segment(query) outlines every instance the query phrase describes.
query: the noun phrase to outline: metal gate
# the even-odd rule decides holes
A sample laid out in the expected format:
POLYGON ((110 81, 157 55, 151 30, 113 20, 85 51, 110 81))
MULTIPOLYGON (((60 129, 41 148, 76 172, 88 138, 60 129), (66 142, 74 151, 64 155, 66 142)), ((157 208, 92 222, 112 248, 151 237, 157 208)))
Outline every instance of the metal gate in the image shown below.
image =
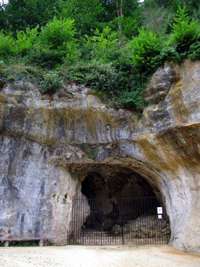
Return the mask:
MULTIPOLYGON (((110 208, 109 212, 104 210, 104 208, 100 208, 96 200, 92 199, 88 200, 89 207, 83 203, 85 202, 81 199, 75 199, 72 212, 72 221, 69 244, 84 245, 120 245, 124 244, 129 245, 165 244, 168 243, 170 236, 170 228, 168 218, 164 208, 158 204, 156 198, 148 197, 144 198, 119 199, 109 202, 110 208)), ((105 199, 105 203, 102 203, 102 207, 108 204, 105 199)))

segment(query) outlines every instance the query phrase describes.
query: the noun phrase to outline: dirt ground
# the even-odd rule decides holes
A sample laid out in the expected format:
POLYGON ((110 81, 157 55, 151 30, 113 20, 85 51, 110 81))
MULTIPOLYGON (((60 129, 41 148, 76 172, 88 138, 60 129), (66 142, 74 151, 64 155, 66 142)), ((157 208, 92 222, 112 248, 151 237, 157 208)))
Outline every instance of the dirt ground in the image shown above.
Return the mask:
POLYGON ((168 246, 138 247, 98 247, 68 246, 66 247, 41 247, 19 248, 0 248, 0 266, 3 267, 200 267, 200 255, 187 254, 176 250, 168 246))

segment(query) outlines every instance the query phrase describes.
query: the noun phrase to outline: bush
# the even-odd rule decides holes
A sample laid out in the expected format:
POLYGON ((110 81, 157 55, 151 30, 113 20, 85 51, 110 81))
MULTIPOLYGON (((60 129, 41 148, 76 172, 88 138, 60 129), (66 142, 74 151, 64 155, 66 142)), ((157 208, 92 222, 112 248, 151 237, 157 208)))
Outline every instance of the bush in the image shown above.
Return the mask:
POLYGON ((123 33, 126 37, 131 38, 133 38, 131 37, 138 34, 138 30, 140 27, 140 19, 141 19, 139 14, 135 13, 137 14, 133 14, 137 16, 123 17, 119 17, 117 18, 118 20, 121 19, 121 21, 123 33))
POLYGON ((65 53, 60 51, 56 50, 49 49, 44 47, 39 44, 37 44, 30 52, 28 56, 30 62, 40 66, 44 68, 52 69, 56 67, 64 62, 65 53))
POLYGON ((10 56, 14 55, 15 51, 15 43, 14 39, 11 35, 3 33, 4 32, 0 32, 0 57, 4 58, 8 58, 10 56))
POLYGON ((130 91, 125 91, 119 96, 118 101, 124 108, 132 109, 141 110, 145 107, 145 102, 142 93, 143 92, 142 88, 138 88, 138 89, 130 91))
POLYGON ((122 107, 140 110, 144 107, 144 102, 142 94, 145 85, 143 80, 143 76, 134 74, 132 72, 131 66, 127 65, 120 65, 120 66, 112 64, 101 64, 98 62, 93 62, 91 63, 85 63, 74 66, 68 69, 67 76, 68 80, 77 82, 85 85, 91 88, 96 90, 104 99, 102 99, 108 103, 111 103, 118 107, 122 107))
POLYGON ((41 33, 40 33, 38 41, 30 55, 30 60, 31 62, 52 68, 59 64, 63 63, 65 60, 68 64, 73 62, 77 57, 79 53, 77 47, 75 38, 75 34, 74 21, 70 19, 59 19, 55 18, 41 29, 41 33))
POLYGON ((16 46, 16 54, 19 55, 24 56, 28 54, 33 48, 34 44, 37 42, 38 38, 38 29, 37 27, 32 29, 27 28, 26 31, 21 31, 17 33, 16 46))
POLYGON ((74 25, 74 21, 70 19, 60 19, 54 18, 53 20, 48 23, 42 28, 40 36, 40 41, 41 39, 42 44, 46 45, 51 49, 65 49, 67 41, 68 42, 74 41, 75 31, 74 25))
POLYGON ((200 40, 199 42, 193 43, 190 47, 190 48, 188 52, 188 57, 192 60, 200 60, 200 40))
POLYGON ((143 72, 147 74, 153 72, 160 64, 158 56, 159 56, 161 48, 162 48, 162 42, 160 37, 155 33, 151 31, 143 29, 141 29, 138 36, 136 37, 129 43, 129 47, 132 52, 132 63, 135 68, 137 72, 143 72))
POLYGON ((174 22, 172 28, 172 32, 170 36, 169 43, 171 45, 175 47, 177 52, 182 56, 182 58, 186 57, 191 45, 200 39, 200 24, 196 21, 190 19, 187 12, 185 8, 179 8, 174 22))
POLYGON ((87 37, 86 42, 85 48, 89 51, 91 60, 92 59, 98 61, 102 63, 108 63, 113 61, 117 58, 119 51, 119 44, 117 32, 111 30, 111 28, 107 26, 108 27, 105 27, 101 33, 99 30, 96 30, 95 35, 90 37, 87 37))
POLYGON ((40 84, 42 93, 54 94, 52 93, 54 93, 62 87, 63 83, 63 81, 61 77, 57 71, 49 71, 43 75, 43 78, 40 84))
POLYGON ((102 1, 96 0, 67 0, 67 2, 65 1, 59 1, 62 3, 62 7, 61 16, 67 18, 72 18, 75 20, 78 31, 80 35, 82 35, 90 33, 97 27, 98 27, 100 17, 104 14, 104 9, 102 3, 102 1))
POLYGON ((8 82, 23 81, 29 81, 37 84, 37 82, 41 79, 42 75, 42 70, 38 67, 28 66, 20 62, 16 62, 16 59, 13 59, 13 63, 10 59, 10 61, 6 63, 2 61, 0 61, 0 75, 4 80, 8 82))
POLYGON ((113 64, 102 64, 98 62, 92 62, 90 63, 84 63, 73 66, 68 69, 68 80, 73 81, 75 81, 81 84, 85 84, 87 86, 91 87, 92 89, 96 89, 101 91, 105 91, 109 93, 111 93, 117 90, 118 88, 119 78, 118 80, 119 74, 116 70, 112 65, 113 64))
POLYGON ((181 58, 179 54, 174 47, 167 46, 165 47, 161 50, 160 54, 157 59, 157 62, 161 62, 159 63, 163 64, 168 61, 169 63, 169 61, 176 62, 180 62, 181 60, 181 58))

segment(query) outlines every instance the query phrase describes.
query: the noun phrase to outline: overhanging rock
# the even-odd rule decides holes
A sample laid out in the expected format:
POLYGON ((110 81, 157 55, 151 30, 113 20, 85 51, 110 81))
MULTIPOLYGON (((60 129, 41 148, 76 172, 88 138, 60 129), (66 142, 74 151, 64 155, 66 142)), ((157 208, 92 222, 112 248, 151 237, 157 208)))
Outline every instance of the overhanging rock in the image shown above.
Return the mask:
POLYGON ((57 244, 65 244, 70 231, 71 213, 74 198, 80 193, 81 182, 88 170, 100 165, 112 168, 127 168, 142 175, 160 193, 165 205, 170 220, 171 232, 171 243, 178 248, 196 251, 200 251, 200 152, 199 148, 200 132, 200 62, 187 62, 179 66, 166 66, 155 74, 145 94, 149 97, 148 90, 161 91, 162 98, 155 95, 156 100, 151 99, 152 105, 144 110, 142 118, 138 119, 133 113, 123 110, 116 110, 108 108, 97 99, 87 88, 73 85, 67 89, 73 97, 57 94, 51 100, 46 97, 42 97, 37 89, 29 90, 29 85, 23 87, 12 85, 5 86, 0 93, 0 216, 0 239, 48 239, 57 244), (161 83, 160 75, 164 75, 165 83, 161 83))

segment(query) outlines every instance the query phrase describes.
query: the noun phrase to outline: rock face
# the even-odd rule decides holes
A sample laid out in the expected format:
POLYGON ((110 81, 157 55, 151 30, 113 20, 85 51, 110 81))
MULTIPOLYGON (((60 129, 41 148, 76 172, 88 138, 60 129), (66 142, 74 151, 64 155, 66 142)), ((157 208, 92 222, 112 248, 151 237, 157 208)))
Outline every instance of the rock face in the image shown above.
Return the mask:
POLYGON ((85 207, 89 211, 87 199, 81 192, 81 183, 90 172, 98 171, 99 167, 103 170, 104 167, 114 169, 127 168, 137 173, 146 179, 165 206, 170 220, 171 236, 170 242, 176 247, 187 250, 200 251, 200 143, 200 62, 191 63, 187 61, 180 66, 166 66, 155 74, 146 90, 145 95, 152 105, 144 110, 142 118, 138 119, 136 115, 124 110, 116 110, 108 108, 104 105, 84 87, 72 85, 68 88, 66 93, 59 93, 50 99, 46 96, 41 96, 38 90, 26 84, 10 85, 4 86, 0 93, 0 239, 47 239, 57 244, 65 244, 72 231, 72 209, 78 211, 78 207, 73 207, 75 198, 82 197, 85 207))

